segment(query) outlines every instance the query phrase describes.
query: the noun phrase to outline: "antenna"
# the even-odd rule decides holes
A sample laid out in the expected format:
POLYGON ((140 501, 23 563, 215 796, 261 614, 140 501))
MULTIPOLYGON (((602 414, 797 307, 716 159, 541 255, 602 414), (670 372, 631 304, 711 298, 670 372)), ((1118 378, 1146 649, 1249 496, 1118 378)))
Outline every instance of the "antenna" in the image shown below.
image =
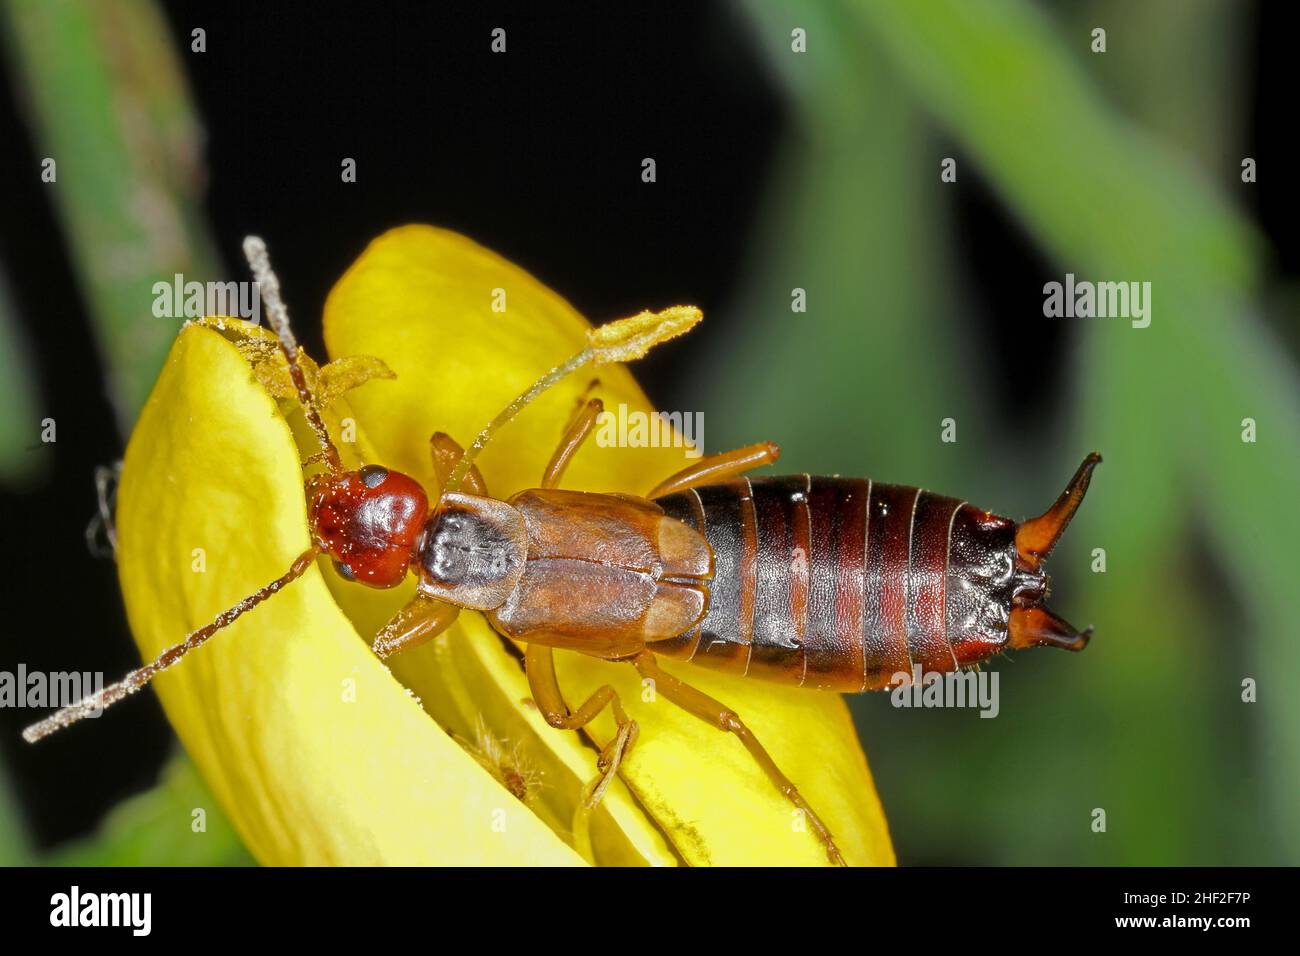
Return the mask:
MULTIPOLYGON (((164 650, 151 662, 130 672, 122 679, 32 725, 23 731, 24 740, 34 743, 87 717, 99 715, 106 708, 145 687, 153 678, 208 641, 212 636, 304 574, 312 565, 321 548, 314 545, 297 557, 284 574, 218 615, 211 623, 187 635, 183 641, 164 650)), ((281 299, 279 281, 271 267, 265 243, 255 235, 244 239, 243 249, 257 283, 307 419, 318 439, 324 459, 335 474, 343 470, 341 459, 320 415, 298 359, 299 349, 290 326, 286 307, 281 299)))
POLYGON ((124 678, 28 727, 22 733, 28 743, 34 743, 87 717, 99 715, 104 709, 142 689, 158 674, 172 666, 188 653, 202 645, 217 632, 300 576, 312 565, 319 551, 314 545, 298 557, 285 574, 220 614, 209 624, 189 634, 183 641, 164 650, 154 661, 128 673, 124 678))
POLYGON ((317 408, 303 371, 298 361, 298 344, 290 326, 287 310, 281 298, 278 278, 270 266, 266 245, 260 237, 250 235, 244 239, 243 249, 256 282, 260 289, 270 323, 278 338, 280 347, 287 361, 289 372, 308 422, 315 433, 330 470, 336 474, 343 471, 341 459, 317 408))
POLYGON ((658 312, 644 311, 634 316, 611 321, 586 331, 587 345, 563 363, 554 367, 508 405, 480 432, 452 471, 443 490, 444 494, 457 491, 477 456, 496 433, 537 397, 571 373, 589 364, 600 365, 633 361, 642 357, 654 346, 690 331, 702 318, 702 312, 694 306, 673 306, 658 312))

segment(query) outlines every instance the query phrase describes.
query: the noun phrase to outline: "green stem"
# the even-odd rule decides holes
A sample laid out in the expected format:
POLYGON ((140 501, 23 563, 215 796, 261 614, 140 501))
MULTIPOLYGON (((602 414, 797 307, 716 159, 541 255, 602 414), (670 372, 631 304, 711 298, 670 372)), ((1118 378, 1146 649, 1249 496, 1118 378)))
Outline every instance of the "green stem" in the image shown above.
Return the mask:
POLYGON ((41 177, 46 159, 53 159, 55 181, 47 183, 72 253, 74 266, 107 368, 111 396, 123 433, 128 432, 153 383, 175 335, 180 318, 155 318, 153 285, 178 273, 216 279, 217 258, 201 210, 203 131, 193 111, 173 40, 158 7, 148 0, 90 3, 63 0, 2 0, 0 14, 5 18, 13 83, 34 133, 41 164, 30 175, 41 177))

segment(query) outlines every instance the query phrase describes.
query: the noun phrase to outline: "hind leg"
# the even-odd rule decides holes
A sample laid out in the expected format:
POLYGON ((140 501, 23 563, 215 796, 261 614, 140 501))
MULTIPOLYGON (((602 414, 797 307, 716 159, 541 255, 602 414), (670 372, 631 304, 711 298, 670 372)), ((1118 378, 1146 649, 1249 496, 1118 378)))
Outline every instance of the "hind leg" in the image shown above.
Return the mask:
POLYGON ((693 715, 723 731, 736 735, 778 790, 802 813, 823 845, 831 862, 840 865, 846 865, 828 829, 792 783, 778 767, 766 750, 734 711, 709 696, 660 669, 652 653, 643 653, 631 661, 642 677, 654 680, 656 692, 693 715))

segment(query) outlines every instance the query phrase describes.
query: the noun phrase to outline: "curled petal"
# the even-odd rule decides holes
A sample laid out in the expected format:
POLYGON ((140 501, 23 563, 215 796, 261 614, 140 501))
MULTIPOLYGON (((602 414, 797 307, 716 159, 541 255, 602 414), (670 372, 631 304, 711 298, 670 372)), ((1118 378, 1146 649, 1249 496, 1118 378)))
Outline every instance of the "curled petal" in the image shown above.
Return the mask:
MULTIPOLYGON (((315 568, 154 682, 171 723, 255 858, 266 864, 576 864, 582 861, 542 820, 516 800, 428 716, 369 650, 315 568)), ((281 574, 309 542, 298 447, 284 418, 232 341, 212 326, 194 323, 181 332, 133 434, 125 460, 118 501, 120 577, 130 625, 146 659, 281 574)))

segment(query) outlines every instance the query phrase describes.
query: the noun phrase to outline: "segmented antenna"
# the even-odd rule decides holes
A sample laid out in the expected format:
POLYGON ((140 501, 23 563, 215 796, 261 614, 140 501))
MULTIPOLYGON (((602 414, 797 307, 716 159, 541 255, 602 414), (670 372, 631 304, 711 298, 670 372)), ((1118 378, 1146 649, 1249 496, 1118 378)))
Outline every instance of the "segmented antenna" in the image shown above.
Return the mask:
POLYGON ((203 644, 216 633, 299 577, 312 565, 319 550, 313 546, 297 558, 285 574, 220 614, 209 624, 191 633, 181 642, 166 649, 152 662, 127 674, 124 678, 28 727, 22 733, 28 743, 34 743, 87 717, 97 716, 109 706, 139 691, 158 674, 172 666, 185 655, 203 644))
POLYGON ((278 338, 280 347, 286 359, 289 371, 308 422, 316 436, 330 470, 335 473, 343 472, 341 459, 317 408, 303 371, 298 361, 298 344, 290 326, 287 310, 281 298, 278 278, 270 266, 266 245, 260 237, 250 235, 244 239, 243 249, 251 270, 260 289, 270 323, 278 338))
POLYGON ((654 346, 689 331, 702 319, 702 312, 694 306, 676 306, 657 312, 644 311, 634 316, 609 322, 587 331, 588 345, 565 362, 551 369, 501 411, 476 437, 449 476, 442 493, 456 492, 477 456, 497 432, 537 397, 571 373, 589 364, 599 365, 633 361, 642 357, 654 346))
POLYGON ((563 364, 554 368, 508 405, 481 431, 453 469, 443 493, 456 492, 477 456, 496 433, 538 396, 572 372, 593 361, 592 350, 588 348, 576 354, 563 364))

